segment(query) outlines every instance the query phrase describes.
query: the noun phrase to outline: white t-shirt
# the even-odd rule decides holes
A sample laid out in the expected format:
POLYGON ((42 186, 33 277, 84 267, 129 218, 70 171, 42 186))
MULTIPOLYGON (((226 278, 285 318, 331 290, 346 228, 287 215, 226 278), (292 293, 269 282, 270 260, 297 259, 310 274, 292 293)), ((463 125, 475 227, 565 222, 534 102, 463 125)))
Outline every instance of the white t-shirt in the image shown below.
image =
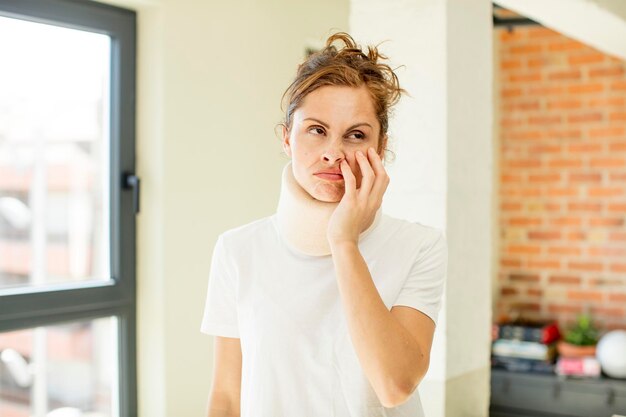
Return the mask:
MULTIPOLYGON (((217 240, 212 257, 207 296, 201 331, 212 335, 240 338, 242 355, 241 417, 423 417, 423 411, 417 388, 407 402, 392 408, 382 406, 362 369, 350 338, 331 256, 310 256, 299 251, 283 239, 279 232, 275 214, 222 233, 217 240)), ((389 310, 395 305, 410 306, 428 315, 436 325, 447 268, 447 245, 444 233, 436 228, 391 217, 383 213, 380 222, 359 241, 359 248, 383 301, 389 310)))

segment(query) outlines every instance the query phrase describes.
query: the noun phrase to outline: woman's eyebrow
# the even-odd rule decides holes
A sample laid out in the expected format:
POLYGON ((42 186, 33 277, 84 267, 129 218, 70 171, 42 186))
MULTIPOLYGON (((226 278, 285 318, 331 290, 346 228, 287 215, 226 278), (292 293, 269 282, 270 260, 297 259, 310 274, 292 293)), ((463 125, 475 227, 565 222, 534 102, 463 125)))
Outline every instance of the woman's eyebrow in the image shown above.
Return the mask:
MULTIPOLYGON (((310 120, 320 124, 326 128, 328 129, 329 127, 327 124, 320 120, 313 118, 309 118, 311 117, 303 119, 303 121, 310 120)), ((357 123, 349 127, 347 130, 350 130, 360 126, 367 126, 371 128, 373 127, 368 123, 364 122, 360 122, 362 123, 357 123)))

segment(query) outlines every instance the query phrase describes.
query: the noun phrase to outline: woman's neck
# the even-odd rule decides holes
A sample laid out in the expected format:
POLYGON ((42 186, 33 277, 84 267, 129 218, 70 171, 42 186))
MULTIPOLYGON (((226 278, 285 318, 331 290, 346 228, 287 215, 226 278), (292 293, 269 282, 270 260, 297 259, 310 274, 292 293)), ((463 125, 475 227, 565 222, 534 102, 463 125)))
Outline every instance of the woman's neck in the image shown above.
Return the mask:
MULTIPOLYGON (((329 219, 340 202, 323 202, 312 197, 297 181, 294 177, 291 160, 284 167, 282 172, 280 196, 277 208, 277 220, 279 231, 287 242, 298 250, 308 255, 319 256, 331 255, 330 245, 327 238, 327 230, 329 219)), ((360 235, 360 239, 370 232, 379 222, 382 212, 380 207, 374 218, 364 229, 360 235)))

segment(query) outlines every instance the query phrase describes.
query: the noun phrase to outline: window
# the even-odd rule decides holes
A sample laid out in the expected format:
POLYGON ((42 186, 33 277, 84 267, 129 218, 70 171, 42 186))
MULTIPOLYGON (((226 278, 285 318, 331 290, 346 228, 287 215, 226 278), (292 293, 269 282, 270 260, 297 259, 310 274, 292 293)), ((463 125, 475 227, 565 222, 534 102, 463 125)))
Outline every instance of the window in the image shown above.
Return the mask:
POLYGON ((135 304, 135 217, 139 210, 139 180, 135 175, 135 62, 136 16, 133 11, 85 0, 0 0, 0 215, 0 415, 44 417, 127 417, 136 415, 135 304))

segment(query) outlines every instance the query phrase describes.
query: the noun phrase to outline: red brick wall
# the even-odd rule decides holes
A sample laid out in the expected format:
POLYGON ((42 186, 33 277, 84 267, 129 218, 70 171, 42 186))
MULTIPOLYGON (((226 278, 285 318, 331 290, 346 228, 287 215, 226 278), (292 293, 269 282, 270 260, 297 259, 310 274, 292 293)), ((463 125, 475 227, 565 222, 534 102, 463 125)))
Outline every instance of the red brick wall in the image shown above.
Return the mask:
POLYGON ((588 312, 602 330, 626 327, 626 63, 540 26, 520 26, 510 33, 505 29, 496 29, 495 44, 499 70, 495 75, 499 80, 498 138, 500 167, 499 192, 500 245, 496 320, 502 319, 516 310, 530 318, 553 318, 568 327, 579 313, 588 312))

